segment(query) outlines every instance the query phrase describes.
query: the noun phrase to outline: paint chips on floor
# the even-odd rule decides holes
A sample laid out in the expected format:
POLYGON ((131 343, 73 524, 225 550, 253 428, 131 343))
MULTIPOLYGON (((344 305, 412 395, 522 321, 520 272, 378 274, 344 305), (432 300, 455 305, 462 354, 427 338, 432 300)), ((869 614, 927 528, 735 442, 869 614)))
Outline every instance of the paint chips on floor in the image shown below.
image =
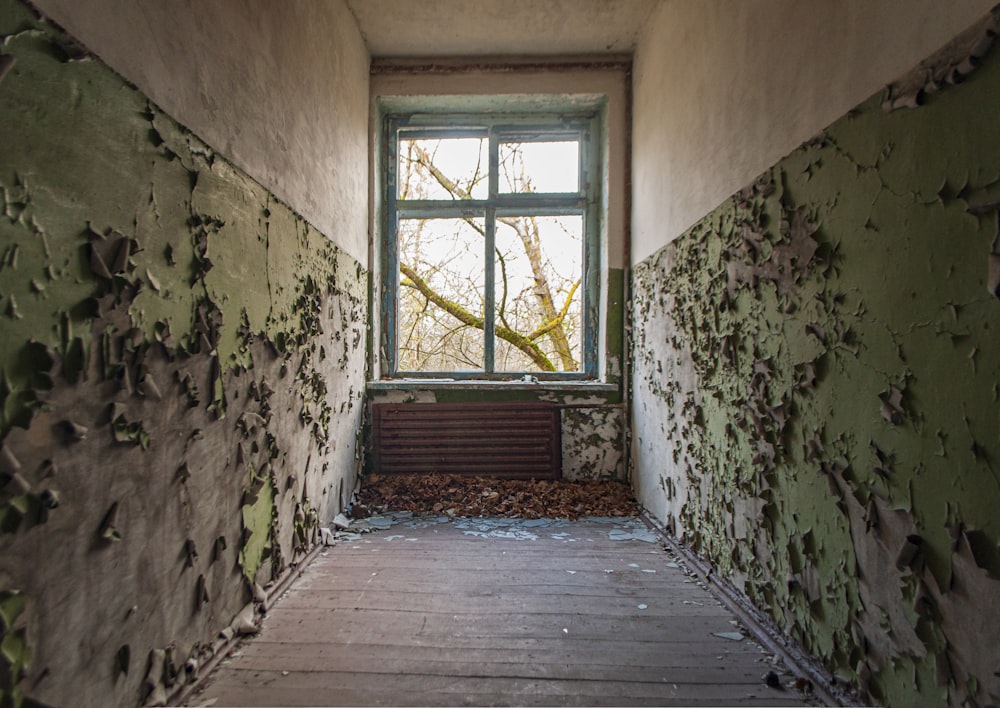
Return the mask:
MULTIPOLYGON (((330 545, 338 541, 358 542, 363 534, 390 529, 398 525, 410 529, 423 529, 447 523, 463 531, 464 535, 485 538, 498 538, 521 541, 536 541, 544 531, 555 531, 546 535, 552 539, 568 543, 579 542, 594 542, 593 538, 576 537, 569 532, 558 530, 570 526, 570 520, 563 518, 535 518, 453 517, 434 515, 419 515, 409 511, 386 513, 361 519, 351 520, 347 528, 334 530, 323 529, 325 542, 330 545)), ((658 542, 658 536, 637 517, 617 517, 595 516, 581 519, 608 527, 607 538, 612 541, 639 541, 649 543, 658 542)), ((391 542, 399 539, 414 540, 400 534, 392 534, 384 537, 382 541, 391 542)), ((643 570, 654 574, 656 570, 643 570)))

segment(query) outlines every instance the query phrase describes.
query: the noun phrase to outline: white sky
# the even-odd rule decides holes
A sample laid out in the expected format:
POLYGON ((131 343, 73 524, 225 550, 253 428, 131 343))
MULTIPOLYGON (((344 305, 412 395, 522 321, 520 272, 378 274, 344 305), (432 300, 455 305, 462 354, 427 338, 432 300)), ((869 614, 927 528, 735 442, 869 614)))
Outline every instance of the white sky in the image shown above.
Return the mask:
MULTIPOLYGON (((426 220, 404 219, 400 222, 400 259, 417 269, 433 288, 474 313, 482 314, 484 252, 482 236, 460 218, 426 220), (413 242, 419 229, 419 249, 413 242)), ((574 193, 579 191, 579 171, 580 149, 578 141, 501 143, 499 192, 574 193), (525 189, 518 175, 505 175, 503 160, 517 149, 530 187, 525 189)), ((535 216, 546 271, 556 308, 561 308, 571 284, 581 278, 584 236, 582 215, 535 216)), ((449 138, 412 140, 433 157, 434 165, 463 189, 469 189, 471 179, 479 177, 479 182, 471 186, 472 199, 488 198, 488 140, 478 138, 449 138)), ((521 308, 527 307, 532 323, 521 322, 519 327, 529 329, 540 324, 541 316, 537 311, 537 300, 533 294, 534 278, 524 247, 515 229, 497 219, 495 247, 505 260, 508 315, 514 319, 517 306, 514 299, 523 292, 521 308)), ((409 198, 453 200, 453 196, 422 168, 412 172, 409 198)), ((407 173, 406 165, 407 141, 401 139, 399 172, 401 190, 407 173)), ((496 301, 499 309, 503 295, 503 274, 499 261, 496 265, 496 301)), ((581 359, 579 331, 568 331, 577 359, 581 359)), ((579 314, 582 290, 576 290, 572 312, 579 314)), ((502 366, 499 355, 505 345, 498 341, 498 365, 502 366)), ((483 229, 483 218, 474 220, 483 229)), ((519 328, 512 319, 511 326, 519 328)))
MULTIPOLYGON (((561 141, 556 142, 500 143, 501 163, 514 145, 520 153, 526 176, 530 181, 533 193, 556 193, 577 192, 579 188, 579 141, 561 141)), ((400 140, 400 161, 406 160, 406 143, 414 142, 433 156, 435 165, 451 179, 460 182, 464 187, 478 173, 482 178, 472 189, 472 198, 485 199, 488 195, 488 185, 485 177, 488 166, 488 140, 476 138, 453 138, 449 139, 425 139, 413 141, 400 140)), ((426 199, 451 199, 452 195, 432 179, 424 180, 426 199)), ((516 178, 510 179, 501 166, 499 189, 502 194, 524 191, 516 178)), ((398 174, 405 175, 405 170, 402 163, 398 174)))

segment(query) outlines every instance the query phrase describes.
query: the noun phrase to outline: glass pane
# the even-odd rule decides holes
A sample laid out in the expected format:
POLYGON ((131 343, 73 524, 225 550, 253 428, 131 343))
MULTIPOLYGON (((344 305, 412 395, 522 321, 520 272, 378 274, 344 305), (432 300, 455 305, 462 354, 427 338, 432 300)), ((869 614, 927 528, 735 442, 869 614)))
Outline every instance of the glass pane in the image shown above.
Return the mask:
POLYGON ((575 193, 579 191, 579 143, 575 141, 507 143, 499 144, 499 189, 501 193, 575 193))
POLYGON ((397 324, 398 368, 403 371, 448 371, 482 370, 484 366, 484 218, 469 219, 400 219, 398 232, 400 261, 397 324))
POLYGON ((405 200, 432 199, 485 199, 488 195, 488 140, 477 138, 456 138, 452 139, 399 139, 398 198, 405 200))
POLYGON ((495 245, 496 324, 495 371, 517 372, 560 371, 580 371, 582 358, 582 281, 583 217, 565 216, 498 218, 495 245))

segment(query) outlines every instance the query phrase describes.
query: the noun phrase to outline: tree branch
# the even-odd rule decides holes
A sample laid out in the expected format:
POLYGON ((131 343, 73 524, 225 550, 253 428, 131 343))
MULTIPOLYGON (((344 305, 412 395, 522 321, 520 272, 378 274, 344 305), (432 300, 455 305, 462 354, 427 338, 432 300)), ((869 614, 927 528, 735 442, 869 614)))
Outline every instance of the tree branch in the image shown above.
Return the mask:
POLYGON ((560 326, 565 318, 572 303, 573 296, 581 283, 581 279, 577 279, 572 285, 561 310, 557 316, 539 327, 526 337, 533 341, 555 329, 560 326))
MULTIPOLYGON (((481 330, 485 327, 484 319, 478 317, 459 305, 446 299, 437 293, 408 265, 400 263, 400 270, 410 280, 404 281, 400 285, 414 288, 430 301, 463 323, 481 330)), ((556 371, 555 366, 542 351, 537 344, 519 333, 502 326, 496 326, 495 334, 525 353, 543 371, 556 371)))
POLYGON ((452 195, 462 199, 472 199, 471 191, 467 189, 462 189, 458 184, 447 177, 433 162, 430 156, 427 152, 414 143, 413 147, 418 156, 416 162, 424 166, 441 186, 452 195))
MULTIPOLYGON (((579 279, 574 283, 561 311, 556 309, 551 287, 545 269, 537 223, 533 217, 500 217, 496 221, 510 227, 519 237, 531 268, 535 286, 535 292, 544 322, 526 337, 510 328, 506 318, 507 288, 506 264, 498 248, 494 249, 501 265, 503 290, 497 312, 498 320, 504 324, 495 328, 496 333, 522 351, 545 370, 556 370, 534 341, 545 335, 549 337, 565 370, 574 370, 577 366, 563 324, 574 293, 580 283, 579 279), (548 363, 549 369, 542 364, 536 355, 548 363), (510 337, 502 336, 501 331, 509 332, 510 337), (522 345, 529 344, 531 351, 522 345)), ((432 156, 416 143, 411 143, 408 160, 423 166, 438 184, 454 198, 472 199, 471 188, 464 188, 435 165, 432 156)), ((485 237, 485 232, 469 217, 462 219, 485 237)), ((502 167, 511 181, 510 168, 505 159, 502 167)), ((457 317, 454 311, 438 303, 446 311, 457 317)), ((523 165, 520 165, 521 179, 525 178, 523 165)), ((454 307, 458 306, 441 298, 441 302, 447 303, 454 307)))

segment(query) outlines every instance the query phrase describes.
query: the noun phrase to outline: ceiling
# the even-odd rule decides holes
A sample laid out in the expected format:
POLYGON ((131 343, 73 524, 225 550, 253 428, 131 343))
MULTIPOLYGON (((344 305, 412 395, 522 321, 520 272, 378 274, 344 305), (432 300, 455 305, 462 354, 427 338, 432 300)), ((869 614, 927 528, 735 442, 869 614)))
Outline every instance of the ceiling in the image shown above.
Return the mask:
POLYGON ((373 58, 423 58, 469 56, 533 56, 615 54, 630 54, 635 48, 638 36, 648 17, 660 0, 347 0, 373 58))

